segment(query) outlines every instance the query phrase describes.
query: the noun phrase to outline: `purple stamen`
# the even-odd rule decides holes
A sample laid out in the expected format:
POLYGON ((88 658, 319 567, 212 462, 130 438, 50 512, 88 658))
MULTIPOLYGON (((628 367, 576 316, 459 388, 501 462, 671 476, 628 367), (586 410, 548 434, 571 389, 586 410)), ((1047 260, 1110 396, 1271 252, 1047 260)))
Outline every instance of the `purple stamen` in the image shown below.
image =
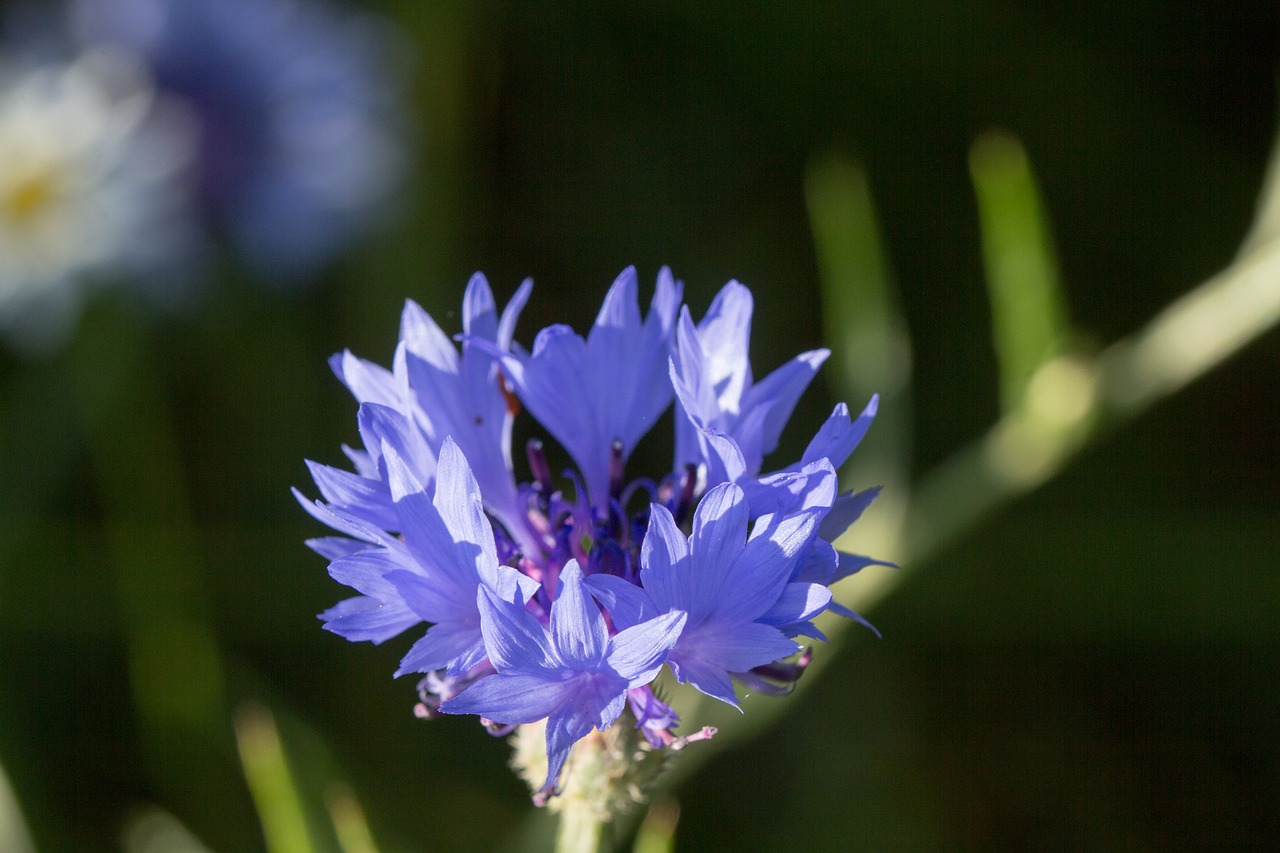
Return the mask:
POLYGON ((691 463, 685 466, 681 480, 681 488, 679 497, 672 511, 672 515, 678 525, 683 525, 693 505, 693 501, 697 484, 697 467, 691 463))
POLYGON ((616 438, 611 444, 610 448, 609 471, 609 497, 616 499, 620 495, 623 485, 625 462, 623 451, 623 442, 616 438))
POLYGON ((550 467, 545 455, 543 442, 536 438, 532 438, 527 442, 526 453, 534 480, 534 491, 538 495, 539 505, 543 512, 547 512, 547 505, 553 490, 553 486, 550 467))

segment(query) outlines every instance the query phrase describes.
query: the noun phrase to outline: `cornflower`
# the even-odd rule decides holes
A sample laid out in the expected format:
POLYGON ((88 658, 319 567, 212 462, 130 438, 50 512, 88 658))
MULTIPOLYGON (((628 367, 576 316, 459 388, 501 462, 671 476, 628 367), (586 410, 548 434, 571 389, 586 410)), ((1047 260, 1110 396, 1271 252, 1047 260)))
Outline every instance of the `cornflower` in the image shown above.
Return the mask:
POLYGON ((401 86, 392 59, 405 52, 393 27, 375 15, 354 12, 327 0, 71 0, 71 24, 81 45, 128 54, 150 71, 160 91, 183 102, 197 123, 196 192, 206 226, 227 239, 275 287, 301 284, 378 221, 404 170, 401 86))
MULTIPOLYGON (((575 745, 625 718, 650 755, 714 736, 710 727, 679 735, 680 719, 653 684, 665 666, 676 681, 739 708, 735 680, 755 692, 782 694, 793 688, 811 658, 796 637, 824 638, 812 621, 824 611, 862 619, 833 600, 829 585, 878 560, 837 552, 832 543, 874 499, 877 490, 839 493, 835 472, 859 443, 875 415, 875 399, 854 419, 841 403, 792 465, 761 475, 763 458, 774 449, 796 403, 828 352, 806 352, 756 384, 748 358, 752 300, 746 287, 730 281, 698 325, 682 302, 682 285, 662 269, 647 315, 640 310, 636 272, 629 267, 615 280, 587 337, 559 324, 539 331, 530 351, 514 342, 514 329, 532 285, 526 281, 500 315, 484 276, 474 276, 465 292, 460 350, 416 303, 406 303, 397 350, 389 370, 345 352, 333 358, 332 368, 360 403, 358 422, 364 449, 345 448, 355 472, 308 462, 323 499, 302 506, 341 534, 308 542, 330 562, 330 575, 359 592, 320 615, 328 629, 352 641, 381 642, 426 622, 430 627, 403 658, 397 674, 420 673, 418 715, 475 714, 493 734, 544 730, 545 774, 518 743, 518 765, 533 781, 535 803, 544 804, 562 789, 575 745), (676 399, 676 465, 656 478, 627 478, 630 452, 676 399), (523 410, 561 444, 576 466, 558 483, 539 437, 525 448, 531 480, 519 483, 512 464, 511 423, 523 410)), ((651 773, 651 763, 620 747, 605 774, 632 790, 651 773)), ((602 810, 604 820, 624 807, 615 797, 602 810)))

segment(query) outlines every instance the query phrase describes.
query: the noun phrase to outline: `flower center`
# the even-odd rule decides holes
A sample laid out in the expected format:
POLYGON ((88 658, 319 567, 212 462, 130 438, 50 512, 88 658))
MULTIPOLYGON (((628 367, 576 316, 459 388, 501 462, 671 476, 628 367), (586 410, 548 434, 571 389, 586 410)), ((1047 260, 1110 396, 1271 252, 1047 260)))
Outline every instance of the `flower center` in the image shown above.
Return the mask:
POLYGON ((36 218, 53 203, 58 193, 58 182, 51 170, 39 170, 16 181, 0 197, 0 210, 3 214, 3 218, 18 224, 26 223, 36 218))

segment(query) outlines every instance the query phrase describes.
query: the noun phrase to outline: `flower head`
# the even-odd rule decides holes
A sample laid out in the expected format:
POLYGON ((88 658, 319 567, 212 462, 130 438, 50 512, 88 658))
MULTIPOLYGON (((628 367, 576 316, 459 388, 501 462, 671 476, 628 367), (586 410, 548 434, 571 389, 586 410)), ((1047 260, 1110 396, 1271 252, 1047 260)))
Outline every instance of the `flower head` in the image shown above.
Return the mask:
MULTIPOLYGON (((874 403, 856 420, 838 406, 797 463, 761 475, 763 455, 773 449, 797 399, 824 353, 807 353, 755 384, 746 357, 751 304, 746 288, 731 282, 698 328, 680 306, 680 285, 663 269, 647 318, 640 313, 635 272, 628 268, 616 281, 586 339, 561 325, 543 329, 530 352, 511 342, 515 319, 529 294, 525 283, 500 318, 485 280, 473 277, 464 305, 461 355, 442 330, 412 302, 406 307, 395 359, 389 371, 345 353, 334 358, 334 369, 361 404, 358 421, 365 450, 347 450, 356 472, 311 464, 323 501, 308 510, 344 535, 312 541, 331 561, 330 573, 362 594, 325 612, 326 626, 348 638, 379 641, 424 621, 432 625, 401 662, 400 673, 420 672, 421 715, 475 714, 496 734, 537 723, 545 729, 546 775, 535 788, 539 803, 556 791, 574 745, 626 715, 648 750, 659 750, 712 736, 712 729, 676 736, 681 720, 652 682, 665 665, 675 679, 738 708, 735 679, 755 692, 782 693, 794 685, 810 659, 795 637, 824 638, 812 620, 827 611, 857 616, 833 602, 829 584, 875 560, 839 554, 830 543, 873 499, 875 490, 839 495, 835 471, 857 444, 874 414, 874 403), (568 474, 572 489, 557 488, 540 439, 526 448, 533 482, 516 484, 510 447, 514 397, 567 450, 579 469, 568 474), (679 396, 677 469, 652 478, 625 479, 630 452, 675 396, 679 396)), ((631 761, 632 749, 596 748, 597 762, 631 761)))

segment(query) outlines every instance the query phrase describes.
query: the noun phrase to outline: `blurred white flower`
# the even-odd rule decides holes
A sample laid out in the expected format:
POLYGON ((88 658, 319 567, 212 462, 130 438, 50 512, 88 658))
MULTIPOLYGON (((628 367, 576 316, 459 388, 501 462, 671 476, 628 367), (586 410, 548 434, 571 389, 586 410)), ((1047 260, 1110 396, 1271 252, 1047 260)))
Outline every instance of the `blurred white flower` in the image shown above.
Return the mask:
POLYGON ((158 99, 143 69, 118 55, 99 51, 86 54, 70 64, 24 69, 0 66, 0 332, 23 349, 46 349, 59 343, 72 322, 87 289, 102 282, 125 278, 146 283, 171 273, 195 245, 185 173, 194 152, 190 122, 180 110, 158 99))

